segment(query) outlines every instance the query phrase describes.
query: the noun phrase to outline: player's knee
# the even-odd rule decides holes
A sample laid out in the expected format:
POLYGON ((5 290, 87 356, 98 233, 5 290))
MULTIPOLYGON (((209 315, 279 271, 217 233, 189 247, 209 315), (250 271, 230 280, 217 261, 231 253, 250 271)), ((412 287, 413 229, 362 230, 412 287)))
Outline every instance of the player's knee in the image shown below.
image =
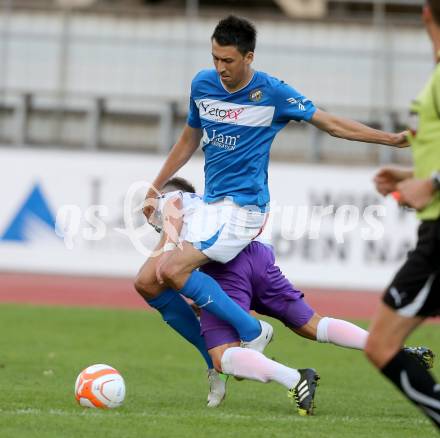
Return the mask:
POLYGON ((134 287, 137 292, 142 296, 145 296, 147 293, 147 286, 145 282, 143 281, 142 277, 138 276, 137 276, 134 282, 134 287))
POLYGON ((175 286, 177 284, 179 276, 181 273, 181 268, 177 264, 165 263, 160 269, 160 273, 162 278, 166 284, 167 284, 171 287, 175 286))
POLYGON ((138 275, 135 280, 134 283, 134 287, 137 292, 144 298, 148 299, 152 299, 156 297, 158 293, 157 292, 152 284, 147 281, 140 275, 138 275))

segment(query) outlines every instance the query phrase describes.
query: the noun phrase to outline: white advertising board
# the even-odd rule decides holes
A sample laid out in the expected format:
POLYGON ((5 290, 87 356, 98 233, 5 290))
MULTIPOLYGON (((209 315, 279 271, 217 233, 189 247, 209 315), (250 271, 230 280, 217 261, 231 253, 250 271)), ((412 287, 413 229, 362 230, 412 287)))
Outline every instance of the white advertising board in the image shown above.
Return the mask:
MULTIPOLYGON (((134 276, 157 240, 157 235, 145 222, 140 212, 128 217, 126 212, 131 211, 142 202, 147 182, 153 180, 165 158, 159 156, 118 154, 1 149, 0 157, 0 270, 108 276, 134 276), (55 231, 56 216, 71 225, 69 235, 62 238, 62 230, 55 231), (138 235, 141 230, 148 230, 147 235, 139 239, 138 235)), ((400 209, 392 199, 385 199, 375 193, 372 181, 375 168, 315 166, 273 163, 270 168, 270 182, 272 202, 270 219, 264 234, 275 247, 279 265, 288 277, 298 285, 330 288, 382 290, 403 261, 407 250, 414 244, 417 222, 413 213, 400 209)), ((203 191, 203 159, 195 156, 178 174, 191 180, 199 190, 203 191)))

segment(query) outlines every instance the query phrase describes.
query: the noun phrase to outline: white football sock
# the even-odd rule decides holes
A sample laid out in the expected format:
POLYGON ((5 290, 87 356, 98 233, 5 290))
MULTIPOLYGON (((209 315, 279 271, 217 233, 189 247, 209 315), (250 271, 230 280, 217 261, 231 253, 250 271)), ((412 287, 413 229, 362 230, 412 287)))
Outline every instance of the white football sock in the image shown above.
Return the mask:
POLYGON ((223 373, 242 378, 259 381, 263 383, 274 381, 279 383, 289 389, 293 388, 300 381, 300 373, 295 369, 289 368, 279 363, 269 359, 255 350, 237 347, 230 347, 223 354, 221 362, 223 373))
POLYGON ((332 343, 341 346, 356 349, 363 350, 365 346, 368 335, 367 331, 349 322, 342 320, 325 317, 319 321, 317 328, 317 341, 324 343, 332 343))

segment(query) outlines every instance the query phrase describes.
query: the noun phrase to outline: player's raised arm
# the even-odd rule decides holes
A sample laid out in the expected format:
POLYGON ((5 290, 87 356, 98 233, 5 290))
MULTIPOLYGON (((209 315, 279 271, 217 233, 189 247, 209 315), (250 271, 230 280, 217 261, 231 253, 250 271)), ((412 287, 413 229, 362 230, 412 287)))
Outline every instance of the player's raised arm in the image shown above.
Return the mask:
POLYGON ((315 127, 328 133, 332 136, 348 140, 387 145, 398 147, 405 147, 409 146, 407 139, 407 132, 395 133, 390 133, 371 128, 361 123, 345 118, 333 115, 321 110, 317 109, 310 121, 315 127))
MULTIPOLYGON (((153 182, 153 185, 147 193, 146 197, 146 201, 150 198, 155 198, 157 195, 157 191, 161 189, 166 182, 189 160, 198 147, 202 136, 200 129, 191 127, 187 124, 184 128, 182 133, 179 139, 173 147, 170 152, 158 175, 153 182)), ((143 210, 144 214, 148 219, 155 208, 147 201, 143 210)))
POLYGON ((182 248, 180 241, 180 235, 183 224, 183 204, 181 191, 179 193, 167 200, 163 208, 162 214, 163 220, 163 229, 161 239, 162 246, 164 254, 156 265, 156 276, 159 284, 164 284, 161 269, 165 260, 169 257, 169 252, 174 250, 176 248, 182 248))

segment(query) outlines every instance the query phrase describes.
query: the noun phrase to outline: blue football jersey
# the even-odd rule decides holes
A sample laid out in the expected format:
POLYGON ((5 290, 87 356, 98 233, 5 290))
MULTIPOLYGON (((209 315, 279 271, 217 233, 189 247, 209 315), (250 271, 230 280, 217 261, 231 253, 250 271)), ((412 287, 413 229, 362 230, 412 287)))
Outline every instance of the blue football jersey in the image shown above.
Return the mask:
POLYGON ((200 128, 204 134, 202 140, 205 159, 205 180, 204 201, 210 203, 228 197, 241 206, 256 206, 261 209, 266 209, 270 200, 268 185, 268 166, 271 146, 275 136, 290 120, 298 121, 309 121, 317 109, 311 101, 282 81, 263 72, 255 71, 251 81, 242 89, 232 93, 226 90, 215 69, 200 71, 192 81, 189 111, 187 123, 194 128, 200 128))

